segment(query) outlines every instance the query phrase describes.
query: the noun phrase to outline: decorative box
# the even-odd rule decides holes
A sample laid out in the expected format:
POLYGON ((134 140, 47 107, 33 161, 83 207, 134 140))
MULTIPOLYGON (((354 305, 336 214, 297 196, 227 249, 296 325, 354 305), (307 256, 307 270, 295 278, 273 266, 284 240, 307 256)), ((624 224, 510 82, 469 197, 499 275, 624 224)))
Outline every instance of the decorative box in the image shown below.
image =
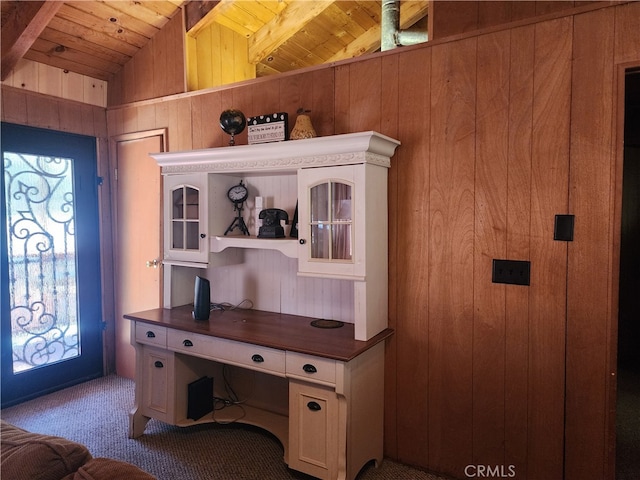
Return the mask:
POLYGON ((251 117, 247 119, 248 137, 248 144, 255 144, 284 141, 289 139, 288 128, 288 114, 284 112, 279 112, 270 114, 251 117))

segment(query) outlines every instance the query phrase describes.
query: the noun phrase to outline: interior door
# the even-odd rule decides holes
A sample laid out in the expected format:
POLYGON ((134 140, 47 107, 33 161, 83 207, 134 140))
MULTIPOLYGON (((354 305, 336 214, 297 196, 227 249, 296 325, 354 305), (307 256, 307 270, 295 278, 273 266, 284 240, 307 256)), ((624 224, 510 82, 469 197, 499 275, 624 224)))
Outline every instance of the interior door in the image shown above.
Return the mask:
POLYGON ((164 151, 164 130, 125 135, 117 138, 115 144, 117 169, 116 190, 116 298, 116 371, 119 375, 133 379, 135 371, 135 353, 130 341, 130 321, 123 319, 123 314, 161 307, 162 297, 161 253, 162 249, 162 217, 161 180, 160 169, 156 162, 149 154, 164 151))
POLYGON ((103 375, 103 344, 98 203, 98 186, 95 138, 18 125, 2 123, 2 193, 0 227, 2 242, 0 253, 2 264, 1 312, 2 352, 2 407, 103 375))

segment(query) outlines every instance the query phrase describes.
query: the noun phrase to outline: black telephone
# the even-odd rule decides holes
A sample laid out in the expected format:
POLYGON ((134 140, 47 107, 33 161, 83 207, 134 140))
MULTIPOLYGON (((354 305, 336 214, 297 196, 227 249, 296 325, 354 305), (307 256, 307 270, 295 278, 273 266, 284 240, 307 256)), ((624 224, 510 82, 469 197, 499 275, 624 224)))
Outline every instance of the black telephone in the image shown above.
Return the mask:
POLYGON ((263 220, 263 223, 259 230, 258 238, 281 238, 285 237, 284 230, 280 223, 283 219, 286 225, 288 222, 288 215, 286 211, 276 208, 268 208, 260 211, 259 215, 259 219, 263 220))

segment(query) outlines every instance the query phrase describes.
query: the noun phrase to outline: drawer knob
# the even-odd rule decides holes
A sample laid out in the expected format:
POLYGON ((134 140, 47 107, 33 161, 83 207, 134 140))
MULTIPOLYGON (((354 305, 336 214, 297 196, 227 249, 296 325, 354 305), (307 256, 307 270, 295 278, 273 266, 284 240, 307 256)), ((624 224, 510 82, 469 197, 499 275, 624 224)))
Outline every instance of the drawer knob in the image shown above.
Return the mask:
POLYGON ((317 370, 315 366, 311 364, 306 364, 302 367, 305 372, 308 373, 312 374, 317 372, 317 370))
POLYGON ((312 401, 307 404, 308 409, 312 411, 320 411, 321 409, 321 405, 314 401, 312 401))
POLYGON ((149 338, 155 338, 156 336, 154 332, 152 331, 147 331, 146 333, 146 337, 149 338))
POLYGON ((157 368, 163 368, 164 365, 163 364, 161 361, 155 361, 154 366, 157 368))
POLYGON ((299 243, 300 245, 304 245, 306 242, 306 240, 304 239, 299 239, 299 243))
POLYGON ((259 354, 255 354, 251 356, 252 361, 253 361, 257 363, 261 363, 264 362, 264 358, 260 355, 259 354))
POLYGON ((192 347, 193 345, 192 341, 187 339, 186 338, 183 342, 183 346, 188 347, 192 347))

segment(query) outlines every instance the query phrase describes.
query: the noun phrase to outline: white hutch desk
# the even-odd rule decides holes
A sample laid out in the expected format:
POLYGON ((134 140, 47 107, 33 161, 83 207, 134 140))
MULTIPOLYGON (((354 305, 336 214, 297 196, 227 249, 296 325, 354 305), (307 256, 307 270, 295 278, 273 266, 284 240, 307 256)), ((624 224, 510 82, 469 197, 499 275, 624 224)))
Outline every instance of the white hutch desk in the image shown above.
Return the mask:
MULTIPOLYGON (((130 416, 130 437, 141 436, 150 417, 175 425, 186 426, 199 423, 236 421, 260 426, 273 433, 284 446, 284 461, 292 468, 322 479, 353 480, 367 461, 383 461, 384 340, 393 334, 388 325, 387 171, 398 141, 372 131, 260 145, 248 145, 152 155, 162 168, 164 215, 164 308, 125 315, 132 325, 131 341, 136 350, 136 400, 130 416), (208 322, 192 319, 193 285, 195 275, 215 276, 220 266, 259 270, 260 266, 248 265, 243 253, 272 250, 294 262, 293 280, 279 280, 287 286, 276 292, 274 304, 258 304, 255 310, 212 311, 208 322), (266 239, 243 235, 224 235, 230 218, 219 206, 230 204, 226 193, 240 182, 251 186, 253 195, 264 195, 299 213, 298 238, 266 239), (294 288, 297 277, 337 283, 340 297, 352 306, 340 328, 318 328, 311 325, 314 315, 299 315, 281 296, 288 294, 304 309, 306 303, 332 303, 333 297, 316 302, 314 288, 303 301, 294 288), (213 378, 213 397, 237 399, 195 420, 188 417, 188 385, 204 377, 213 378)), ((337 291, 333 283, 327 290, 337 291)))

